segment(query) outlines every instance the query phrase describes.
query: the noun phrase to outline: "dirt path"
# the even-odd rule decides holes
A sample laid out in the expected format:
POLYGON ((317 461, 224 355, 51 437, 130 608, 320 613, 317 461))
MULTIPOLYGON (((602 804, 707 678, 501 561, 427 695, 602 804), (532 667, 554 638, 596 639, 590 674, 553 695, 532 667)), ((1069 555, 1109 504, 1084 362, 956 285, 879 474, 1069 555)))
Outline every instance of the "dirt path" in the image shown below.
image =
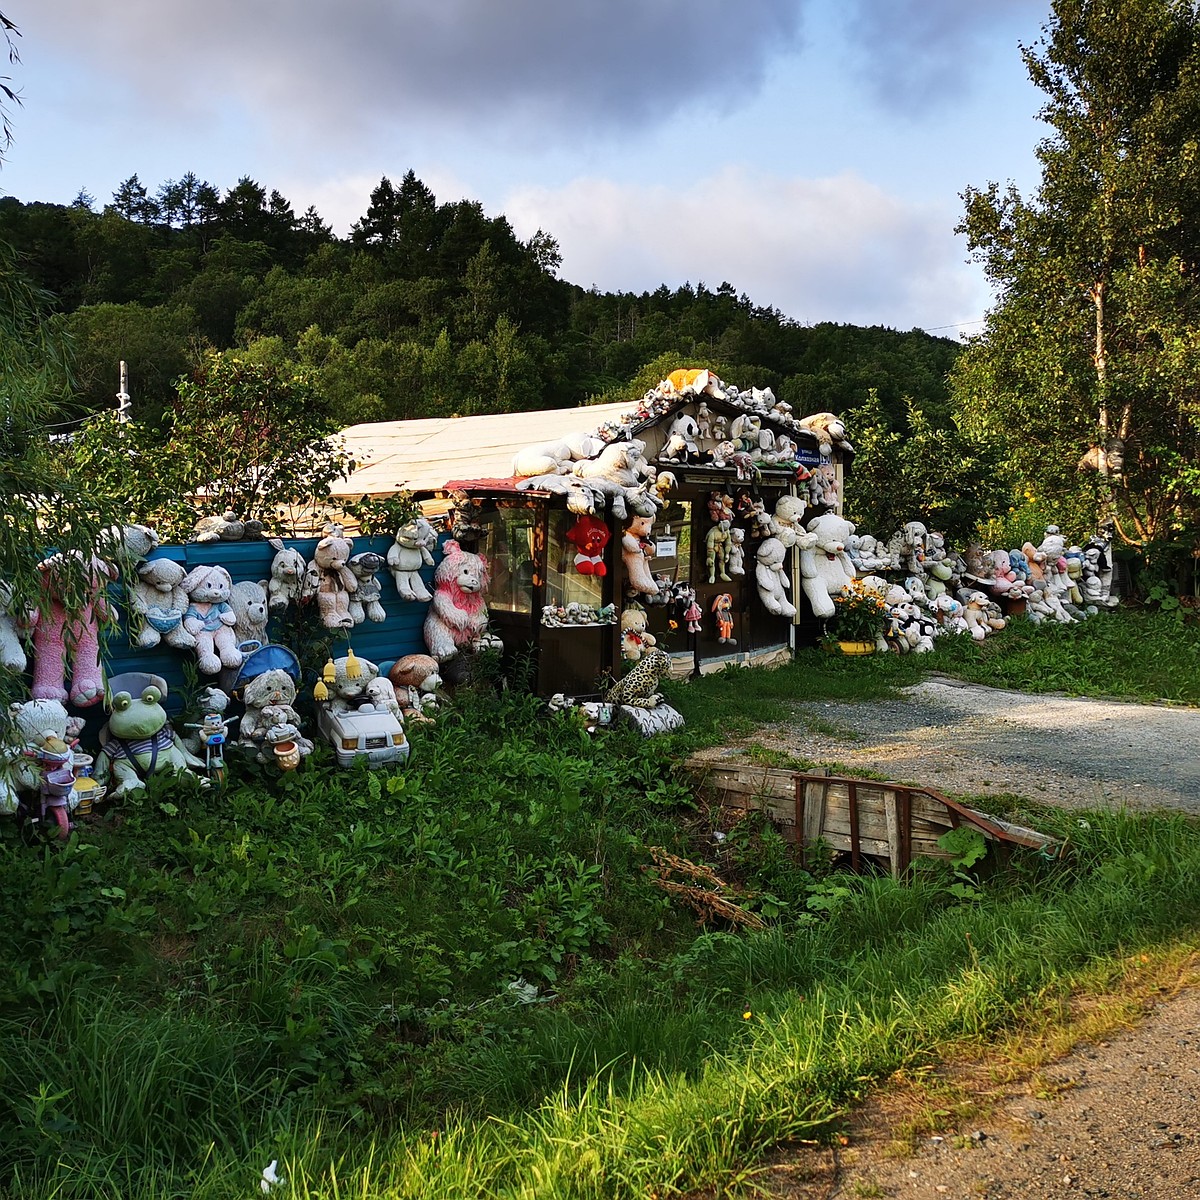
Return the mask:
MULTIPOLYGON (((1200 989, 1195 963, 1175 993, 1154 1003, 1134 1028, 1092 1045, 1083 1045, 1028 1078, 996 1090, 985 1074, 957 1085, 978 1099, 987 1115, 960 1129, 947 1116, 943 1130, 922 1137, 910 1154, 896 1154, 897 1138, 911 1114, 912 1096, 900 1087, 885 1088, 853 1118, 845 1147, 788 1151, 755 1180, 762 1196, 782 1200, 862 1200, 869 1197, 910 1197, 914 1200, 1008 1200, 1086 1196, 1172 1200, 1200 1196, 1200 989)), ((757 732, 746 741, 852 773, 865 770, 961 796, 1015 795, 1067 807, 1175 808, 1200 815, 1200 710, 1015 693, 933 678, 894 700, 876 703, 802 703, 794 718, 757 732)))
POLYGON ((897 1152, 897 1137, 912 1112, 909 1095, 886 1090, 854 1116, 843 1146, 786 1153, 755 1178, 764 1200, 863 1200, 868 1197, 902 1197, 918 1200, 1058 1200, 1083 1196, 1110 1197, 1116 1200, 1179 1200, 1200 1195, 1200 1138, 1197 1134, 1197 1102, 1200 1097, 1200 986, 1192 986, 1154 1004, 1136 1028, 1076 1050, 1025 1079, 999 1088, 989 1085, 984 1074, 977 1081, 987 1108, 961 1130, 948 1123, 938 1132, 921 1135, 914 1152, 897 1152))
POLYGON ((794 756, 853 771, 870 770, 900 781, 928 786, 953 794, 973 796, 1016 794, 1032 800, 1073 807, 1179 808, 1200 815, 1200 709, 1130 704, 1056 696, 1037 696, 976 686, 938 678, 905 690, 899 699, 862 704, 817 702, 799 704, 796 718, 756 732, 750 740, 794 756))

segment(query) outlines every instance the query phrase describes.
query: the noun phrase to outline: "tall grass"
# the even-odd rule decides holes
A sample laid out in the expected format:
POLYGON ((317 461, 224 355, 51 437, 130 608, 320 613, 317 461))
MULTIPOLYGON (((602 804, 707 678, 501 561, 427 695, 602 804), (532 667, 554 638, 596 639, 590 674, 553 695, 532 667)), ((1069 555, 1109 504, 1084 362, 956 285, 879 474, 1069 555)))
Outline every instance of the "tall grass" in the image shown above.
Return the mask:
POLYGON ((1164 613, 1131 606, 1099 614, 1083 623, 1071 625, 1048 623, 1035 625, 1021 617, 1014 618, 1003 632, 980 643, 966 637, 941 637, 926 665, 970 681, 998 687, 1038 692, 1053 691, 1145 701, 1165 700, 1200 705, 1200 624, 1183 618, 1180 610, 1164 613))
MULTIPOLYGON (((840 904, 826 920, 797 919, 754 934, 709 932, 670 954, 590 968, 552 1004, 522 1009, 519 1023, 492 1022, 490 1052, 464 1053, 461 1091, 439 1115, 416 1122, 369 1119, 373 1105, 330 1108, 329 1093, 279 1077, 245 1013, 217 1008, 189 1015, 169 1006, 147 1012, 124 1008, 117 992, 88 985, 37 1024, 11 1016, 0 1023, 0 1058, 6 1073, 6 1131, 15 1197, 244 1197, 270 1158, 280 1158, 294 1195, 406 1197, 642 1196, 730 1181, 770 1144, 823 1134, 874 1080, 933 1057, 949 1041, 992 1036, 1067 989, 1088 967, 1174 939, 1197 943, 1194 899, 1200 889, 1200 847, 1193 825, 1183 817, 1093 813, 1081 829, 1074 814, 1045 813, 1043 821, 1076 838, 1074 855, 1061 865, 1032 856, 985 884, 976 902, 954 900, 940 871, 921 872, 907 887, 885 878, 839 879, 840 904)), ((347 1061, 345 1087, 353 1086, 355 1067, 347 1061)), ((461 1020, 488 1026, 482 1013, 461 1020)))
MULTIPOLYGON (((520 696, 468 698, 433 729, 413 733, 414 757, 405 771, 244 776, 221 800, 164 783, 63 847, 31 850, 0 829, 0 1198, 221 1198, 256 1194, 261 1168, 276 1158, 295 1197, 629 1197, 735 1183, 770 1144, 824 1135, 875 1079, 935 1057, 948 1042, 993 1037, 1067 992, 1085 973, 1161 944, 1199 945, 1200 844, 1194 823, 1179 815, 1035 811, 1022 819, 1074 844, 1062 863, 1021 855, 962 899, 945 867, 919 869, 902 885, 883 877, 809 876, 767 831, 726 861, 752 902, 767 894, 779 916, 762 932, 697 927, 645 872, 651 843, 703 860, 713 852, 703 811, 675 764, 691 743, 723 734, 731 709, 768 721, 802 698, 884 695, 920 676, 925 659, 848 660, 814 653, 782 671, 709 676, 678 695, 692 722, 685 736, 648 742, 618 732, 597 740, 520 696)), ((1040 645, 1079 650, 1081 634, 1065 630, 1040 645)), ((1115 653, 1105 632, 1093 663, 1115 653)))

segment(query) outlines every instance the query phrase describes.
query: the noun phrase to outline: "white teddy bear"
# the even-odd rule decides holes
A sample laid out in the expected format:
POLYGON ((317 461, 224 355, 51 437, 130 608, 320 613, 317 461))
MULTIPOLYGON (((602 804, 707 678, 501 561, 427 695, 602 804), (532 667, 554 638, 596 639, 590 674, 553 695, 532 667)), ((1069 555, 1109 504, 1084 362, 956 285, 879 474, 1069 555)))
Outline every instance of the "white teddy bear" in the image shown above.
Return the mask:
POLYGON ((769 537, 761 542, 757 551, 756 580, 759 594, 764 606, 770 614, 794 618, 797 610, 786 594, 791 589, 784 563, 788 549, 778 537, 769 537))
POLYGON ((832 597, 840 594, 856 575, 854 564, 846 550, 846 539, 855 532, 855 524, 834 513, 825 513, 811 520, 806 527, 812 542, 800 550, 800 564, 803 588, 815 616, 823 620, 832 617, 836 610, 832 597))
POLYGON ((784 494, 777 500, 771 520, 771 535, 780 537, 782 531, 788 530, 797 535, 803 530, 803 520, 807 506, 805 499, 799 496, 784 494))
POLYGON ((136 569, 138 580, 132 585, 131 604, 132 625, 141 624, 133 644, 142 649, 156 647, 164 638, 169 646, 180 649, 194 649, 195 637, 184 626, 184 617, 189 604, 188 595, 183 585, 187 573, 180 564, 168 558, 159 558, 139 563, 136 569))
POLYGON ((437 545, 438 535, 429 521, 421 516, 403 525, 395 535, 395 543, 388 551, 386 561, 401 600, 426 601, 431 600, 431 595, 420 575, 421 567, 432 567, 434 563, 432 551, 437 545))
POLYGON ((234 636, 237 644, 252 642, 267 644, 268 601, 267 580, 257 581, 241 581, 233 585, 230 597, 230 604, 235 615, 234 636))

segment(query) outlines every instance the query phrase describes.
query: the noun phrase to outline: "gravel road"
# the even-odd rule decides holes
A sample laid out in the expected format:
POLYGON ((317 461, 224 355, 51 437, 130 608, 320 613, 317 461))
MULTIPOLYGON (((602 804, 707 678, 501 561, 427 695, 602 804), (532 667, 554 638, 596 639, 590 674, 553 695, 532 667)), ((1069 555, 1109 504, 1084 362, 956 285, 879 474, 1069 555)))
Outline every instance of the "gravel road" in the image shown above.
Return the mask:
MULTIPOLYGON (((1160 999, 1136 1028, 1075 1051, 996 1097, 981 1125, 924 1140, 913 1155, 896 1157, 890 1149, 897 1130, 886 1092, 854 1116, 847 1148, 782 1152, 755 1183, 768 1200, 859 1200, 864 1197, 909 1197, 915 1200, 1023 1200, 1094 1196, 1123 1200, 1200 1198, 1200 1141, 1197 1117, 1200 1087, 1200 976, 1193 968, 1176 994, 1160 999)), ((864 769, 959 796, 982 797, 1007 793, 1067 807, 1173 808, 1200 815, 1200 709, 1028 695, 935 678, 907 690, 896 700, 865 703, 802 703, 793 717, 746 740, 851 773, 864 769)))
POLYGON ((982 796, 1009 793, 1044 802, 1075 807, 1177 808, 1200 815, 1200 709, 1091 700, 1054 695, 1036 696, 935 678, 905 690, 900 699, 867 703, 800 703, 797 718, 756 732, 752 740, 802 758, 852 771, 866 768, 902 782, 927 786, 955 795, 982 796))

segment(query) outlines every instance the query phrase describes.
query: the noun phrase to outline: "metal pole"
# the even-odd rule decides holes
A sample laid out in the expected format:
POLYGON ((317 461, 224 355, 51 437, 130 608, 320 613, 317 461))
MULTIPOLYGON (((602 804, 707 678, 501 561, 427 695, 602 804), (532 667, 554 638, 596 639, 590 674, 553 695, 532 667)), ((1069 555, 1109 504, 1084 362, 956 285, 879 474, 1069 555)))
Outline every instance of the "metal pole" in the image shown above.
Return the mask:
POLYGON ((122 359, 119 364, 119 388, 116 398, 118 402, 118 408, 117 412, 118 422, 124 424, 130 420, 131 397, 128 391, 127 363, 122 359))

